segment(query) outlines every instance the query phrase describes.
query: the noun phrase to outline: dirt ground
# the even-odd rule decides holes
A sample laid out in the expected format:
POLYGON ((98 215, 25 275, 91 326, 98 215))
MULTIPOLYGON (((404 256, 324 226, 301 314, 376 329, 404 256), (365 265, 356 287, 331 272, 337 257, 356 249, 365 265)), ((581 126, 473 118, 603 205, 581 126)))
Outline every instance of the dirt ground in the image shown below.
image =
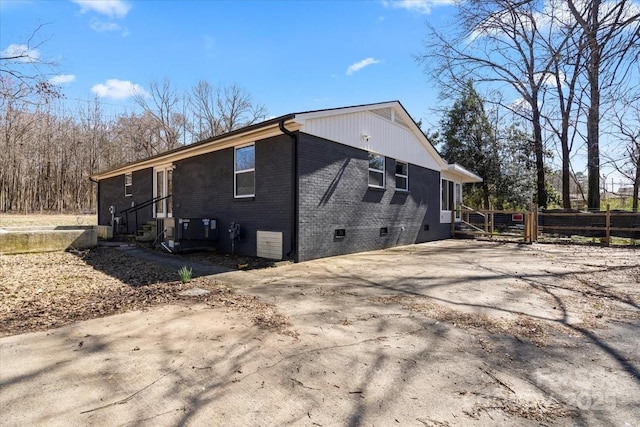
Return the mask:
MULTIPOLYGON (((121 307, 126 313, 72 323, 57 329, 0 338, 0 425, 382 425, 598 425, 637 426, 640 419, 640 255, 637 250, 587 246, 525 245, 450 240, 248 271, 235 271, 209 276, 184 285, 158 277, 158 267, 149 266, 149 282, 135 287, 96 262, 90 268, 117 292, 141 292, 166 296, 146 304, 121 307), (206 296, 184 297, 175 291, 195 286, 212 291, 206 296)), ((14 276, 10 283, 3 282, 0 306, 4 311, 13 293, 23 300, 61 273, 45 263, 48 273, 33 281, 14 276), (24 279, 24 290, 12 283, 24 279)), ((52 315, 45 305, 29 313, 31 317, 52 315)), ((59 285, 38 293, 60 297, 59 285)), ((88 294, 101 291, 100 280, 87 290, 88 294)), ((51 305, 69 308, 62 298, 51 305)), ((3 276, 8 272, 5 256, 3 276)))

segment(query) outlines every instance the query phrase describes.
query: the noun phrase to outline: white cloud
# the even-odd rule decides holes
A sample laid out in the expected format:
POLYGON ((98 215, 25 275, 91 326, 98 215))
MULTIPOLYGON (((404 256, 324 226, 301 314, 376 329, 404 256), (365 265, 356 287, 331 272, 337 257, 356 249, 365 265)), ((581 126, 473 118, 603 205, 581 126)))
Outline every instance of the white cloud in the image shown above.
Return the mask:
POLYGON ((106 22, 97 20, 93 20, 90 25, 90 28, 97 32, 119 31, 122 29, 120 25, 114 22, 106 22))
POLYGON ((517 98, 508 106, 511 110, 520 114, 525 114, 531 111, 531 105, 523 98, 517 98))
POLYGON ((349 66, 346 72, 346 75, 351 75, 360 70, 368 66, 382 62, 372 57, 370 57, 360 61, 349 66))
POLYGON ((80 13, 85 13, 89 11, 108 16, 112 18, 122 18, 127 15, 127 14, 131 8, 130 4, 122 0, 73 0, 71 1, 77 4, 81 7, 80 13))
POLYGON ((432 7, 440 6, 453 5, 455 4, 455 0, 387 0, 383 0, 383 4, 388 7, 399 8, 405 9, 412 12, 417 12, 423 14, 430 14, 432 7))
POLYGON ((102 83, 94 85, 91 90, 94 94, 101 98, 124 99, 139 94, 144 96, 148 96, 148 93, 139 84, 135 84, 129 81, 114 79, 108 79, 104 84, 102 83))
POLYGON ((40 52, 36 49, 29 48, 27 45, 21 44, 11 44, 3 51, 1 53, 3 59, 20 62, 29 63, 37 62, 40 58, 40 52))
MULTIPOLYGON (((547 86, 556 87, 556 78, 554 73, 548 72, 543 73, 535 73, 533 76, 535 81, 541 81, 543 85, 547 86)), ((566 81, 564 72, 559 72, 558 76, 560 81, 561 85, 564 85, 565 81, 566 81)))
POLYGON ((66 75, 62 74, 64 75, 59 75, 55 76, 50 79, 49 78, 49 83, 53 84, 54 85, 60 85, 70 83, 74 81, 75 81, 76 77, 75 75, 66 75))

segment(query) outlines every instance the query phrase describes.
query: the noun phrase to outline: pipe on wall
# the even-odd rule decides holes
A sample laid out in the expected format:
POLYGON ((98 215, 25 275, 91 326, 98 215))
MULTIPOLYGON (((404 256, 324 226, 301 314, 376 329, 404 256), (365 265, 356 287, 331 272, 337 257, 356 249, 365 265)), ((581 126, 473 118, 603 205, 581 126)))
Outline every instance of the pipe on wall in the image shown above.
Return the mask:
POLYGON ((292 209, 291 232, 291 250, 286 254, 287 258, 297 255, 298 213, 298 161, 297 157, 298 141, 298 135, 295 133, 288 130, 284 125, 284 119, 278 122, 279 130, 292 139, 292 209))

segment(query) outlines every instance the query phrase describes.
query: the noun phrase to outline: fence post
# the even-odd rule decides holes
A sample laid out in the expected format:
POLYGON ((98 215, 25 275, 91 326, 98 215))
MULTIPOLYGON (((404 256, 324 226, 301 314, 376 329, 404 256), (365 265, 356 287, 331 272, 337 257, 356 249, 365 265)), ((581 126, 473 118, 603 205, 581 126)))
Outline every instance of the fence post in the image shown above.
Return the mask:
POLYGON ((538 205, 533 205, 533 227, 534 231, 533 236, 536 242, 538 241, 538 205))
POLYGON ((608 203, 606 206, 606 217, 605 226, 606 230, 605 241, 605 246, 609 246, 610 244, 611 235, 610 224, 610 206, 608 203))
POLYGON ((455 231, 455 206, 451 211, 451 237, 454 237, 455 231))

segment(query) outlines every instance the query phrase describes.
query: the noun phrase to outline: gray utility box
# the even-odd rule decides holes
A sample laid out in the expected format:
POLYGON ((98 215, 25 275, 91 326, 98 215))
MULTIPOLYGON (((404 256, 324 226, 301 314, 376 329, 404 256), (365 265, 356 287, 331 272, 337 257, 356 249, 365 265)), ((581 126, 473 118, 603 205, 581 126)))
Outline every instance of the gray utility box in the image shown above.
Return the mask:
POLYGON ((218 240, 218 229, 216 220, 207 218, 178 218, 175 222, 175 226, 173 240, 173 249, 176 251, 203 250, 216 249, 218 240))

